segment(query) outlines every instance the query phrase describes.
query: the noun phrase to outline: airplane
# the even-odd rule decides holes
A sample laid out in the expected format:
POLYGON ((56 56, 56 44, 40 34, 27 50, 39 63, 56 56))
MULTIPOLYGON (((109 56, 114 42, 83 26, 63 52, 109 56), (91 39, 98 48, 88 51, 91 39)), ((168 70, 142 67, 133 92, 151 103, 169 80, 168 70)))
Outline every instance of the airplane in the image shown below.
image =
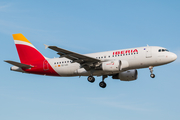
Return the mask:
POLYGON ((42 55, 21 33, 12 34, 15 44, 20 60, 20 62, 17 62, 9 60, 4 61, 13 65, 9 70, 25 73, 53 76, 67 77, 78 76, 88 76, 87 80, 92 84, 95 80, 94 76, 102 76, 102 80, 99 84, 100 88, 105 88, 106 84, 104 80, 109 76, 112 76, 112 79, 118 79, 122 81, 132 81, 137 79, 138 75, 137 69, 144 68, 149 68, 150 72, 150 77, 153 78, 156 76, 153 73, 153 69, 154 67, 170 63, 177 59, 177 55, 169 51, 165 48, 156 46, 149 46, 141 47, 110 51, 102 52, 87 54, 81 54, 57 47, 58 46, 51 46, 45 45, 45 48, 48 48, 57 52, 57 54, 61 56, 58 58, 48 58, 42 55))

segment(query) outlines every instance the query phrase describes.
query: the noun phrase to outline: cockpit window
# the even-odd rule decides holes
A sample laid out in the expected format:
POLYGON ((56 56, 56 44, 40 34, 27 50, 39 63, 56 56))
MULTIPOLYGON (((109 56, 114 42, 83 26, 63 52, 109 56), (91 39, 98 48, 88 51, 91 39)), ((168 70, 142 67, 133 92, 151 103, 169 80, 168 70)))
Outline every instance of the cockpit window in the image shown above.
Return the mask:
POLYGON ((158 52, 166 52, 164 51, 169 52, 169 50, 165 49, 159 49, 158 52))

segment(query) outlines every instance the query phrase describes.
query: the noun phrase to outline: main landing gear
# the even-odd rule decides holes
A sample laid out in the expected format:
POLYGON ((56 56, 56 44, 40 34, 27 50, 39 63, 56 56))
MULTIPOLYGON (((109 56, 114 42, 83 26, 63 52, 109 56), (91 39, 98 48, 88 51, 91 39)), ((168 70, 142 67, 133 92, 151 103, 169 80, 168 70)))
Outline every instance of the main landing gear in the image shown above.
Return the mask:
POLYGON ((95 80, 96 79, 92 76, 90 76, 86 79, 90 82, 93 83, 95 80))
MULTIPOLYGON (((106 86, 106 82, 105 84, 104 79, 108 77, 107 75, 103 75, 102 78, 102 80, 99 84, 99 85, 101 88, 105 88, 106 86)), ((90 82, 93 83, 95 80, 96 79, 92 76, 90 76, 86 79, 90 82)))
POLYGON ((155 78, 155 74, 153 74, 153 66, 150 66, 149 69, 151 73, 150 76, 151 78, 155 78))
POLYGON ((106 83, 104 81, 105 78, 107 78, 107 75, 103 75, 102 78, 102 80, 99 84, 99 85, 101 88, 105 88, 106 87, 106 83))

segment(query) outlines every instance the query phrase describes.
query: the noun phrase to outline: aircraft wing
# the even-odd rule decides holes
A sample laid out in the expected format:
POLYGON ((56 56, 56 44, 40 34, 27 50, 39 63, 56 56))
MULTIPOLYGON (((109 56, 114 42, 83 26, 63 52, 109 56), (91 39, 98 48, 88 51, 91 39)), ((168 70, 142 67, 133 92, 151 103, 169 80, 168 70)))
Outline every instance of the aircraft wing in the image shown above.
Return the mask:
POLYGON ((73 62, 77 62, 81 64, 84 63, 91 63, 100 62, 100 60, 95 58, 94 58, 84 55, 77 53, 67 50, 54 46, 49 46, 45 45, 47 49, 48 48, 49 48, 59 53, 56 54, 58 54, 62 57, 65 57, 69 59, 73 60, 73 62))
POLYGON ((25 64, 23 64, 21 63, 8 60, 6 60, 4 61, 10 64, 14 65, 21 68, 26 68, 27 69, 33 67, 33 66, 25 64))

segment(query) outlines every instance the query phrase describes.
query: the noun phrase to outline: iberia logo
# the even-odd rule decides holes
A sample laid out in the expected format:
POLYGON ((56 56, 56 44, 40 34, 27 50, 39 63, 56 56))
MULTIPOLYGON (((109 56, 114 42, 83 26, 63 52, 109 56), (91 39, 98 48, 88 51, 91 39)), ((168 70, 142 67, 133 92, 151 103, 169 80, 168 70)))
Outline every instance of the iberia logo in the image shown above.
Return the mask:
POLYGON ((134 49, 130 50, 125 50, 113 52, 113 55, 125 54, 132 53, 138 53, 138 50, 136 49, 132 50, 134 49))
POLYGON ((108 63, 105 65, 114 65, 114 61, 113 63, 108 63))

